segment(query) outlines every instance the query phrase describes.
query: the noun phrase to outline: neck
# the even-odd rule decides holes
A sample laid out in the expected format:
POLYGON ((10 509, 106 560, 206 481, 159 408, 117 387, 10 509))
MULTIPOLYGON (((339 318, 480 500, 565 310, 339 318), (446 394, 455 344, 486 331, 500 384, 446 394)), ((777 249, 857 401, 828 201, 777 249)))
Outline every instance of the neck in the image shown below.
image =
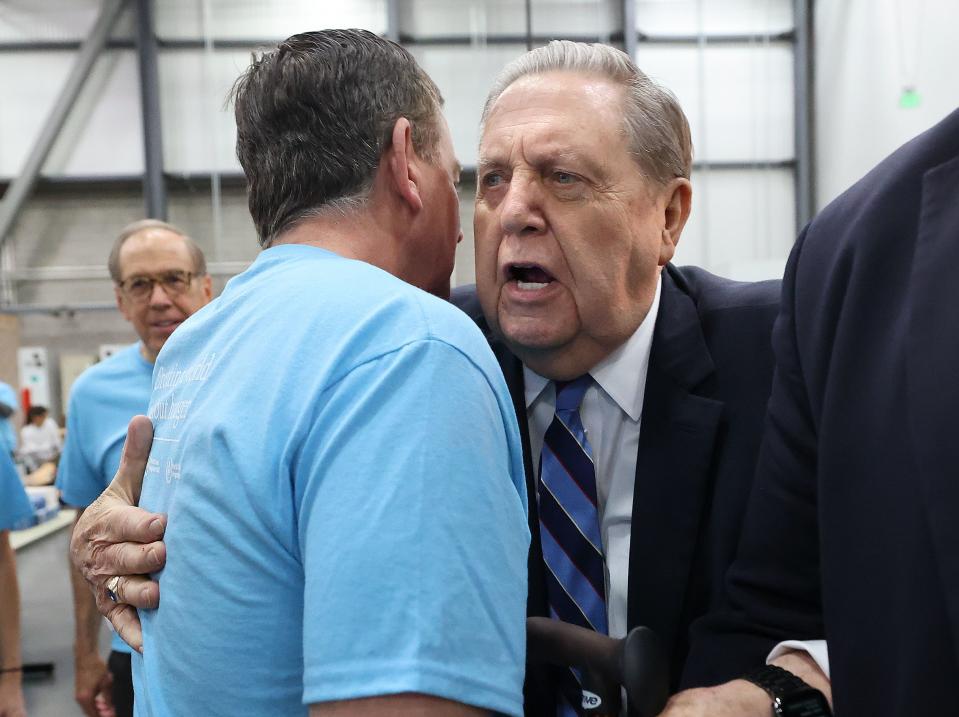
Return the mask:
POLYGON ((323 215, 303 219, 277 237, 272 246, 287 244, 303 244, 323 248, 345 258, 366 262, 402 278, 397 243, 370 211, 356 210, 347 213, 323 215))
POLYGON ((155 364, 158 353, 150 350, 142 340, 140 343, 139 350, 141 355, 147 362, 151 364, 155 364))
POLYGON ((568 381, 588 373, 618 346, 606 348, 592 342, 585 343, 585 345, 576 345, 545 349, 531 349, 514 345, 506 341, 507 346, 527 367, 539 375, 554 381, 568 381))

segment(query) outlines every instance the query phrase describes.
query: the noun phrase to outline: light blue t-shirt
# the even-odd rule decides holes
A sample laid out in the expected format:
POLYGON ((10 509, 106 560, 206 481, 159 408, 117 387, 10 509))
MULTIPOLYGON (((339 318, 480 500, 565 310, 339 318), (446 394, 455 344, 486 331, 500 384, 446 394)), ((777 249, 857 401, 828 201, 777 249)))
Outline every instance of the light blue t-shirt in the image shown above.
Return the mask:
POLYGON ((141 611, 145 655, 133 657, 137 715, 305 715, 310 703, 406 692, 427 693, 513 715, 522 715, 528 534, 521 446, 512 405, 501 373, 480 331, 456 308, 368 264, 305 245, 284 245, 264 250, 249 270, 229 282, 221 297, 188 319, 164 346, 157 363, 150 412, 156 430, 140 503, 144 508, 168 513, 166 566, 159 576, 162 599, 157 611, 141 611))
MULTIPOLYGON (((153 367, 140 353, 140 344, 136 343, 84 371, 72 385, 68 406, 65 442, 57 473, 56 485, 61 489, 63 503, 83 508, 91 504, 109 485, 118 469, 129 421, 137 414, 146 414, 149 402, 153 367)), ((111 643, 112 650, 129 653, 133 650, 114 632, 111 643)))
MULTIPOLYGON (((0 417, 0 452, 5 453, 9 457, 17 446, 16 434, 13 424, 12 417, 0 417)), ((16 393, 12 387, 4 382, 0 381, 0 403, 4 404, 15 411, 18 406, 18 402, 16 393)))
POLYGON ((7 453, 0 451, 0 530, 14 529, 27 524, 33 515, 33 509, 16 469, 12 459, 7 453))

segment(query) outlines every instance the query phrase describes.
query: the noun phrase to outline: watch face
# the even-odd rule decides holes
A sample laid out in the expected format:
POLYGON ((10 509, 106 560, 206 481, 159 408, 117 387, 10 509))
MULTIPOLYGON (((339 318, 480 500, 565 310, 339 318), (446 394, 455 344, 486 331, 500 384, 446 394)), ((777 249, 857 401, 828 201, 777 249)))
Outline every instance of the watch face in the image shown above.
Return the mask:
POLYGON ((823 694, 817 690, 810 688, 790 693, 783 697, 774 699, 774 713, 780 717, 831 717, 832 713, 828 703, 823 694))

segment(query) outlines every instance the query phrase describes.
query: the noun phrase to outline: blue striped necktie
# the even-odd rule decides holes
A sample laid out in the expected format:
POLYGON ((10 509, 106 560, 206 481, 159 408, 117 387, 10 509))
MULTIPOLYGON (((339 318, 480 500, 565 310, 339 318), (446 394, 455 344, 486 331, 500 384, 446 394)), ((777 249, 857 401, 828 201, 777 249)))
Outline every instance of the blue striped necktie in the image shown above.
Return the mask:
MULTIPOLYGON (((556 382, 556 410, 554 418, 546 432, 541 456, 538 498, 541 544, 546 569, 547 595, 552 618, 595 630, 603 634, 608 634, 606 605, 604 559, 598 519, 596 482, 592 454, 579 413, 580 404, 593 379, 587 374, 569 382, 556 382)), ((569 704, 560 704, 558 715, 573 715, 577 713, 569 704)), ((567 702, 575 701, 575 690, 563 689, 567 702)))

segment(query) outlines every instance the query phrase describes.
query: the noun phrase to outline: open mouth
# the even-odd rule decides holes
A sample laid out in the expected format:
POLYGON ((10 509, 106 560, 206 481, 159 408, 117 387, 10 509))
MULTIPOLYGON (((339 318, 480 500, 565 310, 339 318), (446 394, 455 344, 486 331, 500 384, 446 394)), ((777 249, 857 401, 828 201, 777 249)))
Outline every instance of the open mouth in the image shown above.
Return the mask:
POLYGON ((507 268, 508 280, 516 282, 517 288, 524 291, 535 291, 547 287, 550 283, 554 281, 554 277, 538 265, 532 264, 510 264, 507 268))
POLYGON ((152 326, 159 329, 163 329, 173 327, 175 327, 182 322, 178 320, 171 319, 169 320, 154 322, 153 321, 152 326))

